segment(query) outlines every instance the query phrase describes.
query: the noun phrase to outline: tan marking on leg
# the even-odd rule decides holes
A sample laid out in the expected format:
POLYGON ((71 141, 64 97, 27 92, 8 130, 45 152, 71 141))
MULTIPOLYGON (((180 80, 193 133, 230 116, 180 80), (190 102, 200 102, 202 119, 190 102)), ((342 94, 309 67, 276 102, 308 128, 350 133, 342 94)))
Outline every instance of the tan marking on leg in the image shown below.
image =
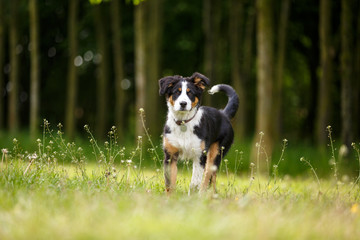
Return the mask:
POLYGON ((166 188, 167 195, 169 195, 174 191, 176 187, 177 169, 177 155, 179 151, 179 149, 170 144, 167 138, 165 136, 164 139, 164 147, 166 151, 170 156, 169 162, 170 160, 170 166, 166 167, 165 172, 165 178, 171 180, 169 181, 171 182, 167 183, 166 188))
POLYGON ((213 171, 211 179, 211 183, 213 187, 213 191, 215 195, 216 192, 216 179, 217 175, 216 177, 216 171, 213 171))
POLYGON ((213 175, 213 170, 214 162, 216 157, 219 153, 219 144, 216 142, 211 145, 209 151, 207 155, 207 162, 206 162, 204 178, 200 191, 203 192, 207 190, 211 176, 213 175))
POLYGON ((202 153, 205 149, 205 143, 206 142, 202 141, 200 147, 202 151, 202 153))
POLYGON ((165 136, 164 139, 164 147, 166 150, 171 156, 179 152, 179 149, 175 147, 171 144, 169 142, 167 138, 165 136))
POLYGON ((170 192, 174 191, 176 188, 177 169, 177 161, 172 161, 170 164, 170 192))
POLYGON ((192 102, 192 106, 193 108, 198 104, 199 100, 196 96, 194 102, 192 102))

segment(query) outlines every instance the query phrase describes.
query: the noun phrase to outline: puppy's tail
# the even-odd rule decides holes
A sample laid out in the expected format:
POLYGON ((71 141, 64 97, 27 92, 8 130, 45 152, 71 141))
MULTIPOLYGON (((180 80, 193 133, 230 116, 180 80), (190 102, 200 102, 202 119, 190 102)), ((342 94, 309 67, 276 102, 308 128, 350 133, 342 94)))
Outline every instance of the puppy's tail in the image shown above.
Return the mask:
POLYGON ((221 91, 225 92, 228 97, 228 102, 225 108, 222 110, 225 114, 230 119, 234 117, 237 111, 239 104, 239 99, 237 94, 234 89, 230 86, 225 84, 219 84, 214 86, 208 91, 211 95, 220 91, 221 91))

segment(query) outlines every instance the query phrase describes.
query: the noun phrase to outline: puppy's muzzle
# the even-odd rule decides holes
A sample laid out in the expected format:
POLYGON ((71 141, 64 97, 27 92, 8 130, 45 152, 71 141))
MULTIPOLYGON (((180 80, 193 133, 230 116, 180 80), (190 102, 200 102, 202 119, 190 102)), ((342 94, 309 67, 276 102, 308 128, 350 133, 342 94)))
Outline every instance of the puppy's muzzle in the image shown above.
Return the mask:
POLYGON ((184 101, 179 103, 180 105, 180 110, 182 111, 186 110, 187 102, 184 101))

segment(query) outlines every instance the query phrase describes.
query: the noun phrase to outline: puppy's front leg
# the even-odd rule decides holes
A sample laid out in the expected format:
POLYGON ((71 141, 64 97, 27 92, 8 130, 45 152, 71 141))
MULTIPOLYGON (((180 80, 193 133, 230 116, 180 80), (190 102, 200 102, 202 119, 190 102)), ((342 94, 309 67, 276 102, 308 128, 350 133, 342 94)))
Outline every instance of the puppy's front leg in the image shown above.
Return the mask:
POLYGON ((165 183, 166 191, 169 195, 172 191, 174 191, 176 187, 177 169, 177 161, 179 154, 179 150, 175 147, 171 145, 167 139, 168 138, 164 138, 164 151, 165 155, 164 166, 164 171, 165 183))
POLYGON ((167 154, 165 154, 164 166, 164 170, 165 184, 167 194, 169 194, 175 190, 176 188, 177 168, 177 156, 171 156, 167 154))

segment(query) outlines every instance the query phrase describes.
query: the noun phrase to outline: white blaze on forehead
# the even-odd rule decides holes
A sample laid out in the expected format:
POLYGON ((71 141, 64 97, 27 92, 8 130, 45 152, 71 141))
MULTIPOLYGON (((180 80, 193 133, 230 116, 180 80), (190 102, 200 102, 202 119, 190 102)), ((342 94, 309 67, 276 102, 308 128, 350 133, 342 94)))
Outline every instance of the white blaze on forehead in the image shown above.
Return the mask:
POLYGON ((181 108, 181 107, 180 103, 185 102, 186 102, 186 109, 185 107, 184 111, 188 111, 191 110, 191 103, 192 103, 190 98, 188 97, 187 92, 187 84, 189 84, 185 81, 182 82, 181 92, 180 96, 175 100, 175 104, 174 105, 175 111, 179 111, 181 108))

